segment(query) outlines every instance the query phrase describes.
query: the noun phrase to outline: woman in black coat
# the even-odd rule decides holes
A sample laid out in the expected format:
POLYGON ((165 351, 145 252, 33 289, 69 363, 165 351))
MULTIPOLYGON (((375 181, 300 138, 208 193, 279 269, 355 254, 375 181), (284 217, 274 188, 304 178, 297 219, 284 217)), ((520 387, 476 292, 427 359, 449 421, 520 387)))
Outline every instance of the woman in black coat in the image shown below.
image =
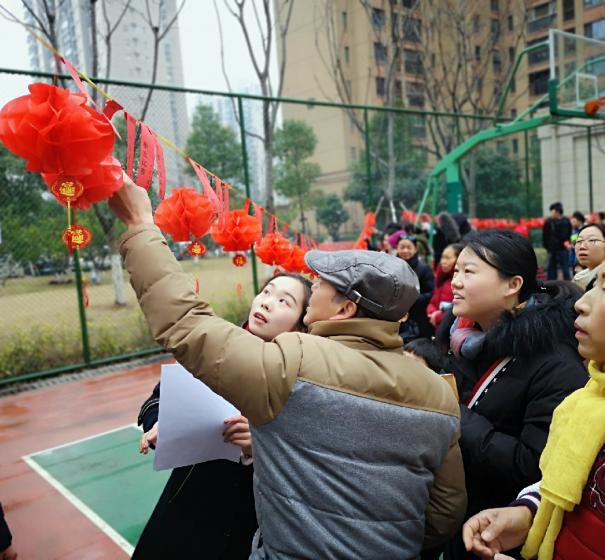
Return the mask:
MULTIPOLYGON (((586 383, 587 374, 576 347, 574 324, 576 314, 573 306, 580 293, 572 284, 552 283, 540 286, 536 284, 537 261, 530 242, 512 231, 485 230, 479 234, 471 232, 458 259, 452 285, 454 295, 453 312, 457 319, 452 326, 450 342, 451 353, 446 370, 455 374, 460 398, 461 422, 461 447, 465 468, 468 499, 467 518, 484 509, 505 506, 515 499, 520 490, 540 479, 539 458, 545 446, 553 411, 565 397, 586 383)), ((445 559, 470 558, 459 537, 447 547, 445 559)))
POLYGON ((418 253, 418 238, 414 235, 401 231, 391 237, 390 241, 396 249, 398 257, 404 259, 414 271, 418 277, 420 290, 420 295, 410 310, 408 320, 401 325, 400 333, 405 342, 418 338, 430 338, 434 334, 434 330, 426 314, 426 310, 434 291, 435 283, 434 275, 429 265, 420 260, 418 253))

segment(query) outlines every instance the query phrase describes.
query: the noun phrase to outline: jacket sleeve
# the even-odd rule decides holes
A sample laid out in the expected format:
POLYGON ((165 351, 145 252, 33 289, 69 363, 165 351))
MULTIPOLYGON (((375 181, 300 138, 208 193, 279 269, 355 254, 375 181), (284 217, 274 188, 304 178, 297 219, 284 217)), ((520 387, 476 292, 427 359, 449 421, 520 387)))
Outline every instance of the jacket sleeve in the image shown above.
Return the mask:
POLYGON ((133 288, 156 341, 173 354, 179 363, 213 390, 232 403, 254 424, 259 425, 269 422, 277 415, 285 403, 299 371, 302 358, 301 341, 297 333, 284 333, 271 342, 265 342, 248 332, 216 316, 209 304, 200 299, 194 290, 194 281, 182 270, 156 225, 144 224, 128 230, 122 240, 121 249, 133 288))
POLYGON ((445 459, 440 468, 435 474, 434 483, 430 493, 430 500, 426 512, 425 535, 423 549, 432 549, 444 544, 450 540, 462 524, 466 511, 467 501, 463 463, 459 443, 459 434, 456 434, 455 438, 450 447, 445 459))
POLYGON ((553 352, 541 363, 528 388, 526 405, 522 428, 519 437, 497 431, 488 419, 461 404, 461 445, 466 472, 469 478, 479 474, 486 482, 491 478, 494 485, 502 485, 517 489, 528 485, 541 478, 539 466, 539 458, 545 446, 554 410, 567 395, 583 386, 586 381, 586 372, 580 360, 571 360, 569 354, 561 352, 553 352))
POLYGON ((5 520, 4 513, 0 503, 0 553, 1 553, 10 547, 12 543, 12 536, 8 526, 5 520))
POLYGON ((550 251, 551 243, 550 239, 551 227, 551 223, 550 219, 546 219, 544 223, 542 230, 542 243, 545 250, 550 251))
POLYGON ((142 427, 144 432, 149 431, 158 420, 159 414, 160 392, 160 382, 154 388, 153 392, 143 404, 139 412, 137 424, 142 427))

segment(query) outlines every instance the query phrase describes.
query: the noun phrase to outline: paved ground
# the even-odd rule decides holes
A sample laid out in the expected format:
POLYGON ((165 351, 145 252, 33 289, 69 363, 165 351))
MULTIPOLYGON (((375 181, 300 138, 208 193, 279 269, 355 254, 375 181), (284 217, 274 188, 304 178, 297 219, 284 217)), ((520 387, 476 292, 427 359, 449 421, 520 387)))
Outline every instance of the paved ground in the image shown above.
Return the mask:
POLYGON ((150 458, 139 456, 137 445, 140 433, 134 426, 139 407, 159 378, 160 366, 159 362, 152 364, 0 398, 0 498, 13 533, 15 546, 22 560, 100 560, 127 558, 154 504, 166 478, 166 473, 154 473, 150 458))

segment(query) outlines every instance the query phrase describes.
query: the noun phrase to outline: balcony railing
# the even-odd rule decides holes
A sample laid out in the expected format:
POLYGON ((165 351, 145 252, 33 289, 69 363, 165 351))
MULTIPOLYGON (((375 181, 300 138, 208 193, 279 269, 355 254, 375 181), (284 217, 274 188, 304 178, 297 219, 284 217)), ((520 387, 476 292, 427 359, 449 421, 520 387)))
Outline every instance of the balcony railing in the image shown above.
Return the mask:
POLYGON ((528 33, 533 33, 546 30, 553 26, 555 22, 556 18, 556 14, 550 14, 528 22, 527 27, 528 33))

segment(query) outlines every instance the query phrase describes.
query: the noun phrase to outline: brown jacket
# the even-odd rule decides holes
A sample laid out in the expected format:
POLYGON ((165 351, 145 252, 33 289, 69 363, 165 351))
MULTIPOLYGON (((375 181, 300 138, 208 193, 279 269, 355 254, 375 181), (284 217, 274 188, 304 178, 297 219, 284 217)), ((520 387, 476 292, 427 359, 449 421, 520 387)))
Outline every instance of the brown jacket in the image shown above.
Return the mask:
POLYGON ((447 383, 414 360, 403 356, 397 323, 367 319, 313 323, 310 334, 285 333, 268 343, 214 315, 210 306, 195 295, 192 279, 183 272, 155 226, 140 226, 125 234, 122 249, 131 282, 157 341, 170 351, 193 374, 240 409, 254 426, 256 512, 263 535, 263 548, 253 554, 253 558, 292 557, 327 558, 416 558, 422 546, 439 546, 458 528, 465 510, 466 495, 459 445, 459 407, 447 383))

